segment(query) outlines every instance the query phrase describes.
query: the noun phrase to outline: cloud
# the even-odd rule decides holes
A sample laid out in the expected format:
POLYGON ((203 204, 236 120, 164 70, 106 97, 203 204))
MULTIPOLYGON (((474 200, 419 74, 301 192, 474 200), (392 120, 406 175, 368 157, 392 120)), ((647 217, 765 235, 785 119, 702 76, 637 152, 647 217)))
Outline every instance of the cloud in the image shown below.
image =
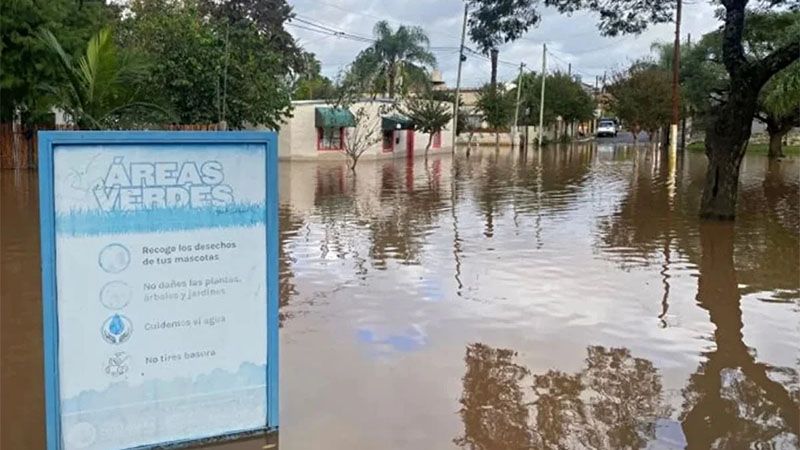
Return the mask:
MULTIPOLYGON (((562 15, 550 8, 542 10, 542 22, 521 39, 500 47, 500 58, 503 62, 498 66, 498 79, 509 80, 516 76, 519 62, 524 62, 530 71, 541 69, 542 43, 546 43, 553 56, 548 56, 548 70, 567 70, 570 63, 574 73, 580 74, 586 82, 592 83, 595 77, 626 66, 630 61, 649 55, 651 44, 656 41, 672 41, 674 37, 674 24, 655 25, 639 36, 601 37, 596 28, 596 16, 589 13, 578 13, 571 16, 562 15)), ((289 0, 299 18, 309 19, 335 29, 366 37, 371 37, 373 24, 383 18, 395 27, 401 24, 421 26, 428 35, 444 79, 449 86, 455 86, 458 58, 458 51, 464 3, 460 0, 289 0)), ((314 52, 321 62, 323 74, 333 78, 346 67, 367 44, 333 36, 329 36, 293 26, 287 27, 306 50, 314 52)), ((714 15, 714 9, 710 2, 699 1, 685 3, 682 27, 684 39, 688 32, 695 39, 721 25, 714 15)), ((463 68, 462 85, 475 88, 488 81, 490 73, 489 60, 469 54, 463 68)), ((467 46, 475 47, 467 38, 467 46)))

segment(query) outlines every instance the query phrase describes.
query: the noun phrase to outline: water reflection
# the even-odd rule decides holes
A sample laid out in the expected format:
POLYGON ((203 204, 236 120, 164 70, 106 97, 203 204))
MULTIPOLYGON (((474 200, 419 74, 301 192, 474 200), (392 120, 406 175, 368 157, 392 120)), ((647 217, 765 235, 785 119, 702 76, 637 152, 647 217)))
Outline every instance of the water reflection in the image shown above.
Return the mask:
POLYGON ((711 338, 713 350, 703 351, 701 362, 681 391, 683 399, 678 415, 683 435, 659 437, 658 427, 664 427, 668 435, 672 411, 664 394, 660 372, 651 360, 633 356, 628 348, 588 347, 583 369, 575 374, 555 369, 537 375, 517 361, 517 351, 475 343, 467 346, 460 413, 465 433, 453 441, 461 447, 472 449, 638 449, 658 440, 689 449, 795 448, 800 444, 800 381, 796 368, 774 366, 757 361, 757 351, 744 343, 741 297, 734 260, 734 225, 730 223, 701 223, 699 227, 700 253, 696 300, 699 307, 706 311, 715 329, 711 338), (531 386, 532 398, 527 398, 526 387, 531 386))
MULTIPOLYGON (((800 289, 800 161, 789 158, 773 164, 753 154, 743 160, 739 218, 732 229, 702 227, 695 217, 705 169, 703 156, 689 153, 673 162, 649 146, 585 146, 527 151, 476 151, 468 158, 432 152, 428 159, 362 161, 355 177, 339 162, 281 163, 280 173, 281 439, 285 448, 473 448, 477 449, 550 448, 732 448, 797 446, 800 289)), ((2 174, 2 335, 3 429, 26 429, 26 433, 3 433, 2 448, 42 448, 41 340, 35 176, 2 174)), ((254 441, 234 448, 262 448, 254 441)))
POLYGON ((663 403, 660 375, 651 361, 631 356, 630 349, 589 346, 583 369, 573 375, 556 369, 530 376, 530 370, 515 361, 516 352, 508 349, 497 349, 478 343, 467 346, 460 415, 464 424, 464 435, 453 441, 461 447, 472 449, 636 449, 641 448, 656 437, 656 422, 669 415, 669 407, 663 403), (525 400, 525 392, 532 390, 532 400, 525 400))
POLYGON ((478 343, 467 347, 465 358, 466 372, 463 378, 464 389, 460 402, 462 406, 460 412, 464 426, 464 436, 453 441, 461 447, 473 449, 492 449, 496 448, 519 449, 529 448, 532 440, 532 434, 528 425, 529 411, 524 399, 522 383, 529 374, 529 370, 515 362, 516 352, 508 349, 497 349, 478 343))
POLYGON ((684 401, 681 419, 690 449, 769 448, 783 448, 800 445, 800 388, 797 369, 789 367, 774 367, 756 361, 757 350, 745 344, 742 331, 744 326, 737 273, 734 264, 734 226, 728 223, 705 223, 700 226, 701 257, 697 296, 698 305, 708 311, 710 320, 715 326, 713 337, 715 349, 703 353, 704 359, 683 390, 684 401))

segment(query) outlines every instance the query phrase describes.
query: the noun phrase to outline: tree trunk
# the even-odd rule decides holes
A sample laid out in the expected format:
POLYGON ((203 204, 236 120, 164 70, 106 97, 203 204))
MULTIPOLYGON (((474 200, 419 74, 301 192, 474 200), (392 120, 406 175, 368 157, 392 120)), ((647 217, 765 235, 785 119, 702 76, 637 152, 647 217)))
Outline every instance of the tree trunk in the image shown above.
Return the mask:
POLYGON ((425 158, 427 159, 428 152, 431 146, 434 133, 429 133, 429 137, 425 150, 425 158))
POLYGON ((770 133, 769 138, 769 143, 768 158, 774 158, 783 157, 784 155, 782 149, 782 140, 786 133, 770 133))
MULTIPOLYGON (((783 139, 796 122, 795 117, 785 117, 780 119, 774 116, 768 115, 766 119, 767 129, 769 136, 769 147, 768 154, 769 158, 776 158, 785 156, 783 153, 783 139)), ((795 114, 800 121, 800 112, 795 114)))
POLYGON ((495 130, 495 139, 496 149, 499 149, 499 132, 496 128, 495 130))
POLYGON ((491 63, 491 84, 492 88, 495 88, 497 83, 497 75, 498 57, 499 49, 491 49, 490 53, 491 63))
POLYGON ((725 10, 722 38, 722 60, 730 77, 728 100, 716 110, 711 126, 707 131, 705 140, 706 154, 709 160, 699 216, 706 218, 730 220, 735 217, 739 171, 741 162, 751 133, 752 123, 756 110, 758 93, 770 77, 795 61, 800 50, 800 41, 795 40, 777 49, 756 63, 751 63, 745 58, 742 42, 745 25, 745 19, 747 0, 729 0, 723 3, 725 10))
POLYGON ((390 62, 387 69, 387 83, 388 97, 392 99, 394 98, 395 91, 396 71, 396 65, 394 62, 390 62))
POLYGON ((711 126, 707 131, 705 144, 708 161, 705 184, 701 204, 700 217, 708 219, 731 220, 735 218, 739 173, 740 166, 751 134, 752 121, 755 113, 759 88, 744 80, 732 80, 729 100, 719 108, 711 126))

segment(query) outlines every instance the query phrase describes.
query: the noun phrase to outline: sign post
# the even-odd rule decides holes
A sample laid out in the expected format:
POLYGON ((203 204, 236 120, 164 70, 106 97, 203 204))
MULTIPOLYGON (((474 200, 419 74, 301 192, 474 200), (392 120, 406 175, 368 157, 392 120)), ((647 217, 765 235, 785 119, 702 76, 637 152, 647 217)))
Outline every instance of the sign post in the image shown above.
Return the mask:
POLYGON ((160 448, 200 441, 234 439, 278 429, 277 138, 272 132, 43 132, 39 134, 40 219, 42 252, 47 450, 160 448))

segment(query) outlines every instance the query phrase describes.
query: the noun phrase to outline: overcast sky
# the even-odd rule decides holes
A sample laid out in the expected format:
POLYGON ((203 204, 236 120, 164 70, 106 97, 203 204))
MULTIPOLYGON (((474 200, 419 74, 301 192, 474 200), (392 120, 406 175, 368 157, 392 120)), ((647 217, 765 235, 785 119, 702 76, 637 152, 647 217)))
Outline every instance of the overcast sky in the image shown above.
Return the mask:
MULTIPOLYGON (((594 76, 623 67, 630 61, 650 54, 650 44, 655 41, 671 41, 674 37, 674 24, 666 24, 653 27, 641 35, 603 39, 596 30, 596 16, 586 13, 565 16, 552 9, 543 9, 541 24, 527 33, 521 40, 501 46, 499 57, 503 62, 498 67, 498 79, 509 80, 516 76, 519 62, 523 62, 530 68, 539 72, 541 65, 542 42, 546 42, 555 57, 548 56, 548 68, 567 70, 567 62, 572 64, 573 72, 582 75, 584 81, 594 83, 594 76)), ((433 47, 451 47, 434 51, 439 67, 448 86, 455 86, 457 58, 464 3, 459 0, 289 0, 298 18, 326 25, 331 28, 363 36, 372 37, 372 27, 377 20, 386 19, 395 27, 401 24, 421 26, 427 33, 433 47)), ((314 53, 321 62, 323 74, 333 78, 368 44, 297 28, 307 26, 296 20, 296 26, 286 26, 305 49, 314 53)), ((693 39, 718 27, 720 23, 715 19, 713 6, 702 0, 684 2, 682 36, 691 33, 693 39)), ((463 69, 462 86, 477 87, 489 80, 490 66, 488 60, 469 55, 463 69)), ((467 46, 476 47, 467 37, 467 46)))

